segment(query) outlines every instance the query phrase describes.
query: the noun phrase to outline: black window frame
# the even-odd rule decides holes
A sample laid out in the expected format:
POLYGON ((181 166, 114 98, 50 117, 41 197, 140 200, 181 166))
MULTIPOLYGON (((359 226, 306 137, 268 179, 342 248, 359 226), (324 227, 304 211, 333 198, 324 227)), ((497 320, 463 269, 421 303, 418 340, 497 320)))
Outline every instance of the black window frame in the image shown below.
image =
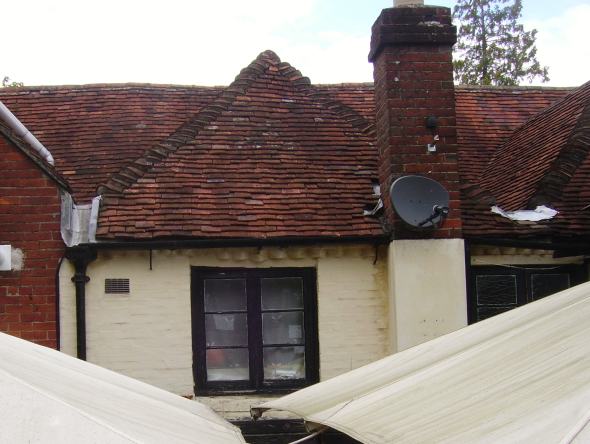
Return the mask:
MULTIPOLYGON (((507 308, 510 305, 516 308, 542 298, 534 299, 532 288, 532 276, 542 274, 548 275, 553 274, 569 274, 569 279, 570 287, 580 284, 588 280, 588 274, 587 265, 585 264, 525 265, 472 265, 469 270, 468 301, 468 323, 472 324, 480 321, 477 309, 483 305, 478 305, 477 294, 477 276, 514 275, 516 280, 517 298, 516 304, 502 304, 497 307, 507 308)), ((494 307, 493 303, 486 306, 489 307, 494 307)))
POLYGON ((252 393, 287 393, 315 383, 319 381, 319 359, 317 305, 317 277, 315 268, 236 268, 214 267, 191 267, 191 304, 194 393, 201 396, 252 393), (249 368, 250 380, 238 381, 207 381, 204 291, 204 279, 221 279, 246 279, 249 368), (297 277, 302 278, 303 286, 303 300, 305 351, 305 378, 293 380, 264 380, 262 333, 262 317, 260 281, 264 278, 286 278, 297 277))

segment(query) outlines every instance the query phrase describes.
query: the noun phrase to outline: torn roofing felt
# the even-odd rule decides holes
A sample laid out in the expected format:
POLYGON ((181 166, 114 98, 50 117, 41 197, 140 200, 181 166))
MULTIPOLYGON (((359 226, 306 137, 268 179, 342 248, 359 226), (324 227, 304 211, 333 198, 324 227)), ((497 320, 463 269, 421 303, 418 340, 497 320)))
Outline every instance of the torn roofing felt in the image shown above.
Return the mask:
POLYGON ((308 78, 267 50, 239 74, 236 80, 193 118, 111 178, 99 191, 105 196, 96 236, 104 239, 176 237, 217 238, 251 238, 380 236, 384 233, 378 220, 364 215, 363 208, 376 202, 372 184, 377 174, 377 158, 371 122, 355 111, 326 97, 311 86, 308 78))

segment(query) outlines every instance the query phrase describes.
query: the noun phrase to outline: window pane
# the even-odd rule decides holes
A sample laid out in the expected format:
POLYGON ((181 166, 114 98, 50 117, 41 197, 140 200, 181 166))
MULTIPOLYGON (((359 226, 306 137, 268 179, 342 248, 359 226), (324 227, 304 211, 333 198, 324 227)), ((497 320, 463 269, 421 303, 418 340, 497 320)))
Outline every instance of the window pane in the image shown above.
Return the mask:
POLYGON ((237 313, 239 314, 209 314, 205 315, 206 343, 206 347, 215 346, 246 346, 248 343, 247 318, 247 314, 237 313))
POLYGON ((267 278, 261 279, 261 302, 263 310, 279 310, 303 308, 303 279, 296 277, 288 277, 286 278, 267 278))
POLYGON ((532 299, 536 300, 561 291, 570 287, 570 278, 568 273, 557 273, 553 274, 532 274, 532 299))
POLYGON ((517 304, 517 290, 516 275, 480 275, 476 277, 476 285, 477 305, 502 305, 517 304))
POLYGON ((268 380, 301 379, 305 378, 304 347, 266 347, 263 349, 264 371, 264 379, 268 380))
POLYGON ((247 349, 210 349, 206 351, 207 381, 224 381, 249 380, 249 358, 247 349))
POLYGON ((303 312, 272 312, 270 313, 263 313, 262 317, 263 325, 263 344, 302 344, 304 336, 303 333, 303 312))
POLYGON ((244 279, 208 279, 204 281, 204 303, 206 312, 218 312, 246 310, 247 305, 246 298, 246 287, 244 279))

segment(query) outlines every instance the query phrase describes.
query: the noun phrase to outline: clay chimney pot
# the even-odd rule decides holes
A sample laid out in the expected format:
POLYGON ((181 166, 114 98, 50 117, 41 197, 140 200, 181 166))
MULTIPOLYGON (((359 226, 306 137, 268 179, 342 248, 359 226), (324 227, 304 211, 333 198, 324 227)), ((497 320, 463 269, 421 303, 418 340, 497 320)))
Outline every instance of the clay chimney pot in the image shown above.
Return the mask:
POLYGON ((422 0, 394 0, 394 7, 416 6, 424 6, 424 1, 422 0))

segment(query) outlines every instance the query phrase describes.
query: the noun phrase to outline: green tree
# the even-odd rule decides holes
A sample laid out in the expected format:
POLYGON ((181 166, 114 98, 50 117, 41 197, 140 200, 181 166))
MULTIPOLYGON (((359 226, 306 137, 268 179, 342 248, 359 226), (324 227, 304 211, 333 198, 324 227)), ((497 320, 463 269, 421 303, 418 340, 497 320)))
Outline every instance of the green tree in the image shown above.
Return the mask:
POLYGON ((21 82, 19 82, 11 81, 11 80, 8 76, 5 76, 2 80, 2 87, 21 87, 25 85, 21 82))
POLYGON ((547 67, 542 67, 537 59, 537 51, 535 43, 537 30, 525 31, 523 25, 517 22, 521 18, 522 0, 457 0, 452 15, 459 24, 458 40, 454 64, 455 80, 462 84, 485 85, 518 85, 520 81, 525 79, 531 82, 538 77, 543 83, 549 80, 547 67))

